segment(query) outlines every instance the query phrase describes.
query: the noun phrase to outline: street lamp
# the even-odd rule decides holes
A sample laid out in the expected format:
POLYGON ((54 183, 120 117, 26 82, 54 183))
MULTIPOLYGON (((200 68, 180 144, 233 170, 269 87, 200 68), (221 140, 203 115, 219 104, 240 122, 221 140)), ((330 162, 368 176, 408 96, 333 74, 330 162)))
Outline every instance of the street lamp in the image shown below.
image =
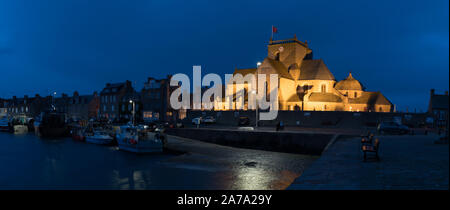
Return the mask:
POLYGON ((132 115, 133 113, 132 117, 132 122, 134 127, 135 123, 135 101, 134 101, 130 99, 129 102, 131 105, 132 103, 132 115))
POLYGON ((54 96, 52 98, 52 102, 53 110, 56 111, 55 101, 56 93, 57 95, 56 91, 54 92, 53 93, 54 96))
POLYGON ((255 128, 259 127, 258 126, 258 99, 256 90, 252 90, 251 93, 255 95, 256 104, 254 105, 256 106, 255 109, 255 128))

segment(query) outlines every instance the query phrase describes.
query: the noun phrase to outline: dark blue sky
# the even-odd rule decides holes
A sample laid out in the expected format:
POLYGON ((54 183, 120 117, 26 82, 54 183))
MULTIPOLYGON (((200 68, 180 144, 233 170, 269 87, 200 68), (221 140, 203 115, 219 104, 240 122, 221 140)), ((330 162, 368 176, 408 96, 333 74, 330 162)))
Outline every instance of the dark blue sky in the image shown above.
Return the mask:
POLYGON ((301 1, 297 0, 287 1, 149 1, 35 0, 0 0, 0 97, 7 97, 39 94, 47 95, 54 91, 72 94, 75 89, 84 95, 100 89, 108 82, 118 82, 128 79, 134 81, 139 89, 147 77, 164 77, 168 74, 192 72, 192 65, 202 65, 204 73, 230 73, 236 68, 253 67, 266 56, 266 48, 271 32, 271 24, 280 29, 275 39, 290 38, 295 33, 300 40, 307 40, 314 51, 315 58, 322 58, 338 80, 345 78, 350 70, 370 91, 380 91, 402 110, 408 107, 411 112, 414 108, 425 110, 428 103, 430 88, 435 88, 439 93, 449 89, 449 9, 448 0, 411 1, 359 1, 301 1))

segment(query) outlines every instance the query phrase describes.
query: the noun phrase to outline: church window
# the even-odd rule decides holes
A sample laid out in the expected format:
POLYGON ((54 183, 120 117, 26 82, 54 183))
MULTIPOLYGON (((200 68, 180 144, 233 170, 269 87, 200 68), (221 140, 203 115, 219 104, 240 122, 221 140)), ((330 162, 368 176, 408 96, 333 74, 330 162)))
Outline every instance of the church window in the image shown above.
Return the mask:
POLYGON ((280 59, 280 52, 277 52, 275 55, 275 60, 279 61, 280 59))
POLYGON ((321 87, 321 92, 324 93, 326 92, 326 85, 323 84, 321 87))
POLYGON ((300 86, 297 86, 297 93, 303 93, 304 92, 304 88, 300 86))
POLYGON ((357 98, 357 92, 354 92, 354 97, 357 98))
POLYGON ((380 106, 379 108, 379 112, 382 112, 382 108, 380 106))

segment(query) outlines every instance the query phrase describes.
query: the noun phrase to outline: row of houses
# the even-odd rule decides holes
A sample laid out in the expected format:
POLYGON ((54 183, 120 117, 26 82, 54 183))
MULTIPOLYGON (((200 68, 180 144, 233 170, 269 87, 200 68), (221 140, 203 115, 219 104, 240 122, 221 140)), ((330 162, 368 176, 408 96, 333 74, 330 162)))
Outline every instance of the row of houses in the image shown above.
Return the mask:
POLYGON ((64 93, 59 96, 53 95, 42 97, 37 94, 33 97, 25 96, 21 98, 14 96, 10 99, 0 99, 0 117, 5 116, 13 116, 19 114, 25 114, 32 117, 38 116, 41 112, 53 109, 67 113, 68 117, 75 119, 82 119, 86 120, 94 118, 101 118, 113 121, 127 122, 131 120, 133 116, 133 109, 135 112, 135 119, 138 121, 174 121, 178 119, 183 119, 186 115, 184 111, 174 110, 171 107, 169 102, 170 94, 176 87, 169 87, 171 75, 169 75, 163 79, 148 78, 142 90, 138 92, 132 85, 131 81, 127 81, 119 83, 107 83, 101 91, 86 95, 80 95, 76 90, 71 96, 64 93))

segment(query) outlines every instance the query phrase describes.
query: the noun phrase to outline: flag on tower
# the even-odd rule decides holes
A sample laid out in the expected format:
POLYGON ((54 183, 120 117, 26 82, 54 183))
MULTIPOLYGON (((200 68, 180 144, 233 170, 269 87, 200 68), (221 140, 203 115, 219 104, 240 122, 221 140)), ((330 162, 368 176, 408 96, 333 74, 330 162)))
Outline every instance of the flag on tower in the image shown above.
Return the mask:
POLYGON ((273 35, 275 32, 276 34, 278 30, 277 29, 277 28, 272 25, 272 31, 271 36, 271 40, 273 40, 273 35))

